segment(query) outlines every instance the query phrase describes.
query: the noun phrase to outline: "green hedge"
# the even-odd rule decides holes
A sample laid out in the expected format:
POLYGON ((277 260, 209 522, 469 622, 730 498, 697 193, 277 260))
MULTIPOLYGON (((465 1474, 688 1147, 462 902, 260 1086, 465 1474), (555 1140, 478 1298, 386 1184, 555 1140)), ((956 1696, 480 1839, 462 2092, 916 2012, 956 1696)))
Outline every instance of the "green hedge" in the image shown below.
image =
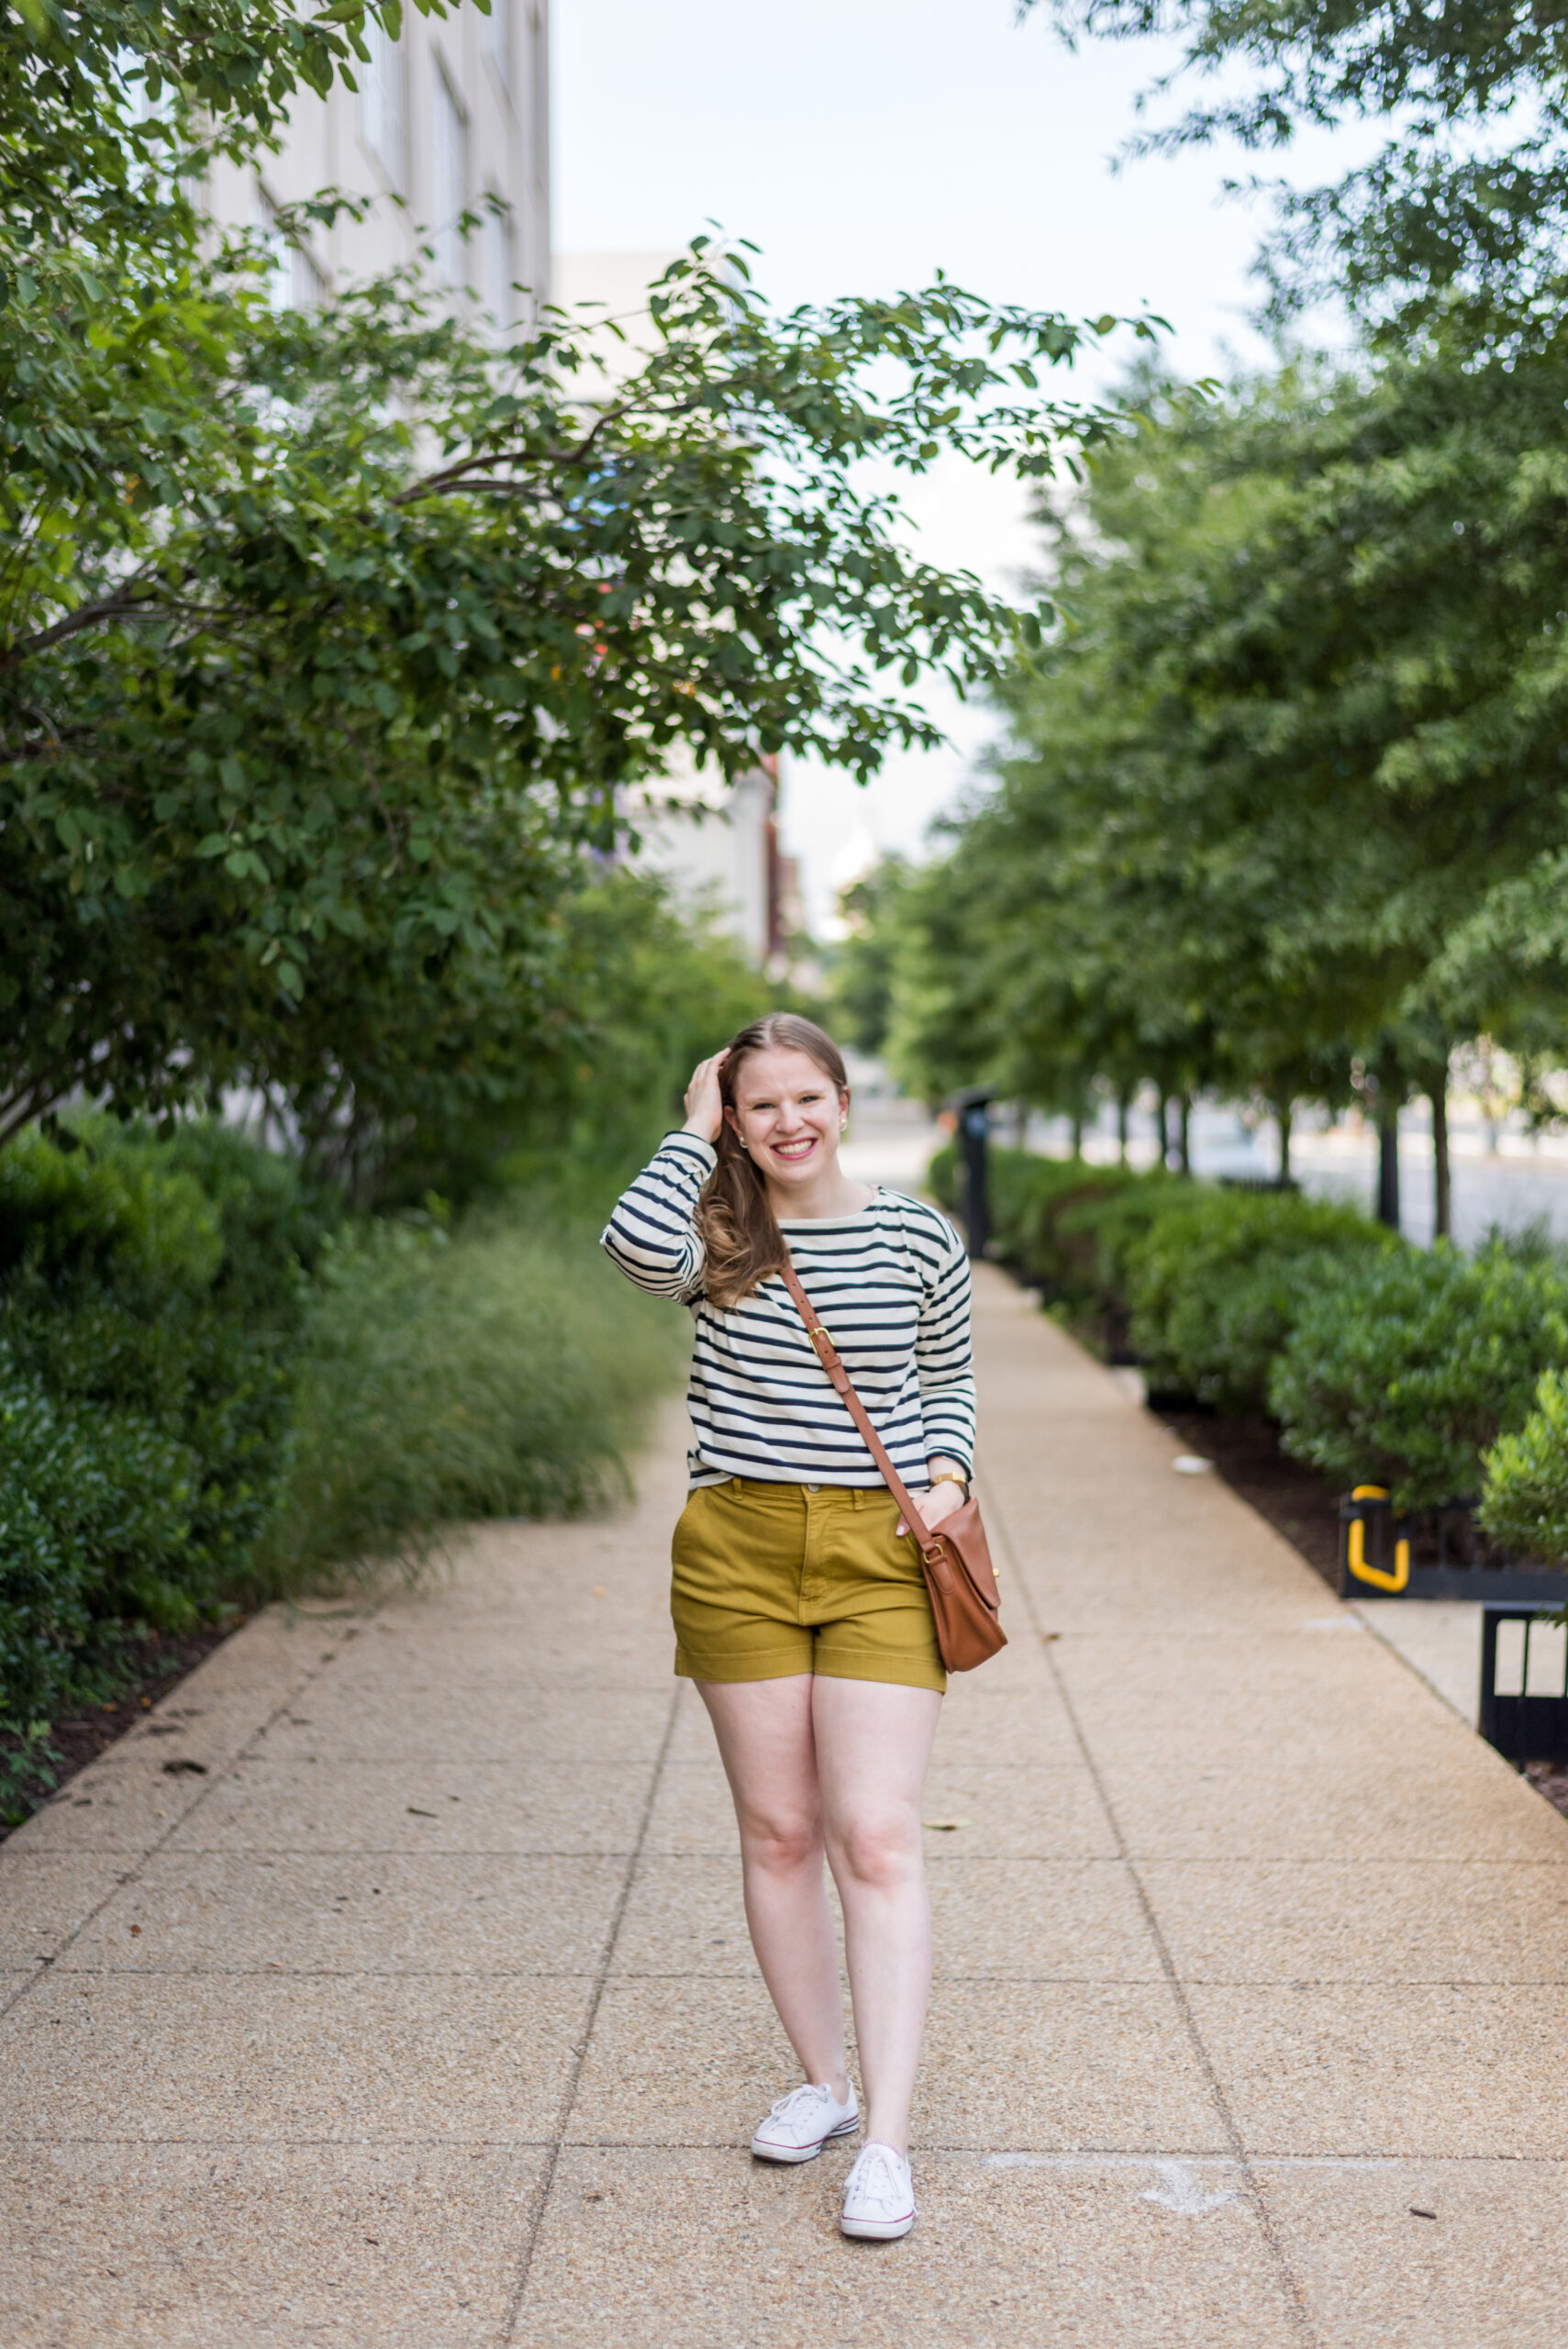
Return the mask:
POLYGON ((1271 1369, 1312 1294, 1353 1264, 1375 1258, 1397 1244, 1393 1235, 1351 1208, 1291 1192, 1223 1190, 1192 1183, 1166 1199, 1131 1255, 1129 1275, 1132 1342, 1146 1361, 1151 1387, 1185 1390, 1228 1413, 1264 1410, 1271 1369))
POLYGON ((1568 1367, 1568 1284, 1556 1263, 1524 1262, 1497 1246, 1469 1258, 1441 1242, 1429 1252, 1401 1246, 1371 1262, 1348 1266, 1304 1304, 1270 1380, 1270 1402, 1284 1425, 1285 1448, 1346 1485, 1363 1479, 1386 1486, 1398 1507, 1421 1507, 1473 1496, 1481 1488, 1484 1455, 1501 1434, 1521 1431, 1529 1418, 1543 1371, 1568 1367))
POLYGON ((128 1614, 167 1620, 188 1567, 196 1486, 193 1453, 135 1413, 69 1408, 50 1397, 41 1381, 0 1353, 0 1731, 13 1734, 47 1722, 107 1659, 102 1636, 105 1620, 128 1614))
POLYGON ((26 1133, 0 1156, 0 1725, 45 1717, 111 1661, 123 1625, 189 1629, 233 1587, 278 1500, 294 1439, 294 1346, 303 1323, 308 1275, 332 1218, 331 1203, 308 1197, 293 1168, 221 1128, 187 1128, 166 1142, 143 1130, 89 1121, 70 1147, 26 1133))
MULTIPOLYGON (((1446 1245, 1418 1251, 1350 1207, 1297 1194, 1228 1187, 1002 1149, 992 1151, 992 1210, 997 1253, 1073 1317, 1131 1315, 1130 1336, 1154 1388, 1178 1391, 1229 1413, 1271 1410, 1281 1422, 1285 1448, 1347 1486, 1364 1480, 1387 1486, 1400 1507, 1428 1506, 1485 1490, 1486 1520, 1502 1538, 1541 1554, 1568 1555, 1568 1405, 1551 1375, 1568 1369, 1568 1268, 1550 1251, 1493 1246, 1470 1258, 1446 1245)), ((951 1145, 933 1161, 929 1186, 945 1205, 954 1205, 958 1157, 951 1145)))
POLYGON ((1503 1434, 1486 1456, 1481 1510, 1482 1522, 1509 1549, 1551 1565, 1568 1564, 1568 1375, 1548 1368, 1538 1384, 1532 1409, 1518 1432, 1503 1434))

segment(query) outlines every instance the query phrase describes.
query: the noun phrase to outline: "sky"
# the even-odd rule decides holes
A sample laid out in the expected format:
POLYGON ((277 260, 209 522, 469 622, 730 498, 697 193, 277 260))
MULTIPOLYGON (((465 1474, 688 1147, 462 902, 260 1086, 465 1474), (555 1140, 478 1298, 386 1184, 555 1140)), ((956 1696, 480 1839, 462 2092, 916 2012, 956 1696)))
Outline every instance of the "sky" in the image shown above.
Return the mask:
MULTIPOLYGON (((720 0, 554 0, 554 246, 562 253, 673 250, 712 221, 762 247, 756 281, 780 305, 925 284, 937 268, 992 300, 1088 316, 1155 310, 1172 323, 1166 358, 1187 377, 1262 363, 1268 348, 1247 320, 1257 293, 1248 274, 1267 207, 1224 196, 1223 183, 1255 167, 1250 160, 1211 150, 1114 166, 1118 150, 1137 125, 1136 98, 1174 53, 1150 42, 1063 49, 1039 11, 1019 24, 1013 0, 792 0, 786 7, 720 0)), ((894 756, 871 786, 797 760, 785 776, 784 846, 799 858, 812 927, 829 920, 836 890, 886 849, 920 854, 932 818, 963 793, 997 727, 992 713, 932 691, 926 705, 951 739, 947 750, 894 756)), ((1014 588, 1037 554, 1022 491, 953 460, 904 492, 926 559, 974 570, 996 587, 1014 588)), ((1350 142, 1318 138, 1291 153, 1292 178, 1338 175, 1350 142)), ((1106 389, 1130 340, 1081 386, 1086 394, 1106 389)))

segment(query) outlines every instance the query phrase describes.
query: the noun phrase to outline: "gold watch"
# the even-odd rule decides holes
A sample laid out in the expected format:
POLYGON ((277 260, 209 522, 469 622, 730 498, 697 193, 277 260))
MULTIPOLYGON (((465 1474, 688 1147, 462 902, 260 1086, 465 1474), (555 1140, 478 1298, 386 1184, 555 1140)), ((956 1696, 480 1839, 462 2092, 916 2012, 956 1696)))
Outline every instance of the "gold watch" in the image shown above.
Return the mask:
POLYGON ((929 1477, 929 1484, 931 1488, 943 1482, 952 1482, 962 1486, 966 1500, 970 1494, 970 1479, 960 1472, 944 1471, 929 1477))

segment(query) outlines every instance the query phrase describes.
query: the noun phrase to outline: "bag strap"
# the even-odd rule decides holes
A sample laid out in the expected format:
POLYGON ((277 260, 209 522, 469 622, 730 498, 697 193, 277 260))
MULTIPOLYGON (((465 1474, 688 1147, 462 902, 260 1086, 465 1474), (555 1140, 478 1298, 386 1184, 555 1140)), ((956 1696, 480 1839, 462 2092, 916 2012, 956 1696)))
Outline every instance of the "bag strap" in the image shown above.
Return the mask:
POLYGON ((860 1431, 905 1520, 928 1561, 940 1560, 943 1554, 940 1544, 933 1539, 901 1478, 853 1385, 828 1331, 820 1320, 787 1255, 778 1269, 803 1319, 816 1353, 860 1431))

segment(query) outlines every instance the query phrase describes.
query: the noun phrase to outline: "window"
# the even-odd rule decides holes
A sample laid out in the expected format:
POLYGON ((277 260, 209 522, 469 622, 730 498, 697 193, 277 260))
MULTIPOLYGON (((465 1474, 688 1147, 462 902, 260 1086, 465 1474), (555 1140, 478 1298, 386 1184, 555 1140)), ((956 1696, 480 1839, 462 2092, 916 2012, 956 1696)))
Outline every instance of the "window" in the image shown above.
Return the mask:
POLYGON ((295 308, 308 310, 318 308, 326 296, 326 282, 307 251, 296 244, 290 249, 290 304, 295 308))
POLYGON ((510 92, 512 66, 512 14, 510 0, 491 0, 489 17, 484 20, 483 39, 485 53, 505 89, 510 92))
POLYGON ((460 223, 468 203, 468 127, 466 115, 443 64, 435 61, 432 154, 433 208, 438 264, 450 284, 462 285, 465 277, 463 242, 460 223))
POLYGON ((367 15, 362 32, 370 60, 359 66, 363 138, 394 188, 402 189, 405 178, 404 55, 401 47, 373 17, 367 15))
POLYGON ((493 195, 486 202, 484 233, 484 287, 485 306, 498 328, 505 330, 513 323, 516 297, 511 285, 515 275, 513 227, 509 207, 495 209, 500 200, 493 195))
POLYGON ((276 207, 263 187, 257 183, 251 223, 265 241, 272 262, 266 290, 272 309, 312 309, 318 306, 326 295, 326 283, 307 251, 285 237, 278 221, 276 207))

